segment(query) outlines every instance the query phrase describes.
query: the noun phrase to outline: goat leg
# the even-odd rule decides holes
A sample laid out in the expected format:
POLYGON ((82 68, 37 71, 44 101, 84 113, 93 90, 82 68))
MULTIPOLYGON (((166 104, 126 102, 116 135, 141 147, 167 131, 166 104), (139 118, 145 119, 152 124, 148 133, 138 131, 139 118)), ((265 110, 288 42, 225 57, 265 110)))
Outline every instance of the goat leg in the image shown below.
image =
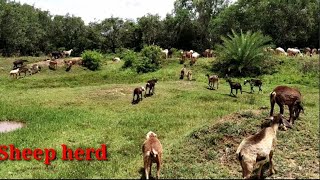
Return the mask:
POLYGON ((273 155, 273 151, 271 149, 269 156, 269 176, 275 173, 274 167, 272 159, 273 155))
POLYGON ((155 178, 159 179, 160 175, 160 162, 157 162, 157 177, 155 178))

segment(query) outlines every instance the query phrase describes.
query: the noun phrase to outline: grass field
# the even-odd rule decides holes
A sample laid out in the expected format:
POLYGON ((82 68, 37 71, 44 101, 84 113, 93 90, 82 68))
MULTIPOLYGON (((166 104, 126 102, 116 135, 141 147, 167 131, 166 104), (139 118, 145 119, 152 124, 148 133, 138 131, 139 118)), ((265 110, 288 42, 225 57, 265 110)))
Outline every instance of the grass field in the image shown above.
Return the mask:
MULTIPOLYGON (((157 134, 164 148, 162 178, 241 178, 241 168, 235 157, 235 151, 243 138, 258 131, 269 111, 269 93, 278 85, 287 85, 301 90, 305 111, 292 129, 278 132, 278 142, 274 157, 275 167, 278 172, 269 178, 319 178, 319 56, 311 58, 281 58, 284 63, 280 65, 276 74, 258 77, 263 81, 263 92, 251 94, 249 85, 244 86, 244 92, 236 97, 229 96, 230 89, 225 79, 220 79, 219 90, 208 90, 206 74, 210 72, 210 67, 214 59, 199 59, 192 69, 195 81, 179 80, 181 66, 177 59, 170 59, 163 63, 163 68, 154 73, 138 74, 129 69, 121 69, 122 64, 105 61, 100 71, 93 72, 75 65, 70 72, 65 72, 63 67, 54 72, 46 67, 39 73, 16 80, 8 77, 14 58, 0 58, 0 121, 13 120, 25 122, 26 127, 10 133, 0 134, 0 145, 13 144, 20 149, 27 148, 52 148, 56 150, 58 159, 52 162, 52 166, 47 166, 41 161, 0 161, 0 178, 141 178, 143 165, 141 147, 147 132, 151 130, 157 134), (61 161, 61 144, 65 144, 70 148, 99 148, 102 143, 108 146, 108 161, 61 161), (146 98, 137 105, 131 105, 132 91, 135 87, 144 85, 153 76, 159 79, 154 96, 146 98)), ((41 61, 45 58, 25 57, 31 62, 41 61)), ((234 79, 243 84, 244 78, 234 79)), ((279 107, 275 105, 275 112, 279 113, 279 107)), ((286 107, 284 116, 288 117, 288 111, 286 107)), ((153 168, 152 175, 155 175, 155 165, 153 168)))

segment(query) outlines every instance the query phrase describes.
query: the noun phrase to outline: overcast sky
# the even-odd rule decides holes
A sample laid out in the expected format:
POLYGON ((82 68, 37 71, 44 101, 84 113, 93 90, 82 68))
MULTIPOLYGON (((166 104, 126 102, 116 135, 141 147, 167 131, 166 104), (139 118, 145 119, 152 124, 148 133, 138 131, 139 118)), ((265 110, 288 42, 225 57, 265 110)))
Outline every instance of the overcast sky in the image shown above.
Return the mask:
POLYGON ((98 20, 103 20, 107 18, 111 17, 111 15, 125 19, 127 18, 135 20, 136 18, 144 16, 148 13, 155 14, 159 14, 163 19, 167 13, 171 13, 173 9, 174 4, 174 0, 16 0, 14 1, 19 2, 22 4, 26 3, 40 9, 49 11, 51 15, 64 15, 68 14, 80 17, 84 20, 86 24, 98 20))

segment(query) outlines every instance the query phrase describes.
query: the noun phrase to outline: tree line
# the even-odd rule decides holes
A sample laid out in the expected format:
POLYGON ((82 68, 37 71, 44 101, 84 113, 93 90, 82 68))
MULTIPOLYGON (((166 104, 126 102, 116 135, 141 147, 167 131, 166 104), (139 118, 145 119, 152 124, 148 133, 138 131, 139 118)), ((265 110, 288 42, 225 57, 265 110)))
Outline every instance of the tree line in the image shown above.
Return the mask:
POLYGON ((82 19, 69 14, 52 16, 49 11, 44 11, 29 5, 7 0, 0 0, 0 53, 4 56, 22 55, 41 56, 56 50, 66 50, 73 49, 74 55, 79 55, 85 50, 98 50, 103 53, 116 52, 124 48, 140 51, 146 45, 157 45, 163 48, 172 48, 188 50, 192 49, 199 52, 209 48, 214 48, 215 44, 221 43, 221 36, 225 36, 233 30, 237 32, 244 31, 259 31, 271 37, 274 44, 283 48, 294 47, 304 47, 319 48, 319 40, 320 6, 318 0, 239 0, 235 3, 231 4, 229 0, 175 0, 172 13, 168 13, 163 20, 158 14, 148 14, 134 20, 112 17, 86 25, 82 19))

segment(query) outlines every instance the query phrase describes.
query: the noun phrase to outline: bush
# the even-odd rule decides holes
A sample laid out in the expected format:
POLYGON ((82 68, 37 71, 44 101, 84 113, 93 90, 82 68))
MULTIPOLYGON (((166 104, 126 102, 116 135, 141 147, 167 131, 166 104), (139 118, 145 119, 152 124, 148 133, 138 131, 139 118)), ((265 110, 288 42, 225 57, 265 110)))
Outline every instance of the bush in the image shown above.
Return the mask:
POLYGON ((101 60, 103 57, 104 56, 100 53, 96 51, 87 50, 83 52, 81 56, 83 60, 83 65, 89 69, 93 71, 98 70, 100 68, 101 64, 101 60))
POLYGON ((137 55, 134 51, 130 50, 126 50, 128 51, 124 52, 120 58, 124 61, 124 63, 122 67, 125 68, 133 67, 137 64, 138 60, 138 56, 137 55))
POLYGON ((253 33, 249 31, 244 34, 241 30, 240 35, 236 34, 232 29, 232 36, 228 34, 228 38, 222 36, 223 45, 216 45, 217 58, 217 62, 214 66, 214 70, 216 70, 223 74, 227 74, 235 76, 252 76, 261 75, 265 69, 270 69, 266 65, 273 61, 268 53, 264 53, 263 49, 268 47, 272 47, 274 46, 268 43, 272 40, 269 36, 264 36, 262 33, 258 32, 253 33))
POLYGON ((160 69, 161 61, 161 48, 158 46, 150 45, 152 46, 146 46, 141 50, 141 54, 142 58, 137 62, 136 69, 138 73, 143 72, 141 73, 153 72, 159 69, 160 69))

